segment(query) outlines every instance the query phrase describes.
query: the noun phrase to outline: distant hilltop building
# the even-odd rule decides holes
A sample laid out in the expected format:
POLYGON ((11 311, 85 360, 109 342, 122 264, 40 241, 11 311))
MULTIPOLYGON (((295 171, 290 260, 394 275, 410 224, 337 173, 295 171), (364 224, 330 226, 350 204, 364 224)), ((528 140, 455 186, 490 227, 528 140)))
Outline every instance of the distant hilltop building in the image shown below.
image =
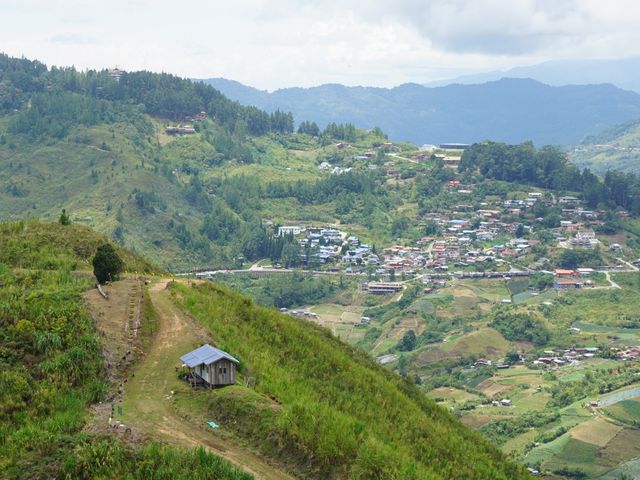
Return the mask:
POLYGON ((187 122, 201 122, 207 119, 207 114, 204 110, 194 115, 187 115, 184 117, 184 121, 187 122))
POLYGON ((117 81, 119 81, 122 75, 126 73, 128 73, 127 72, 116 67, 115 68, 109 69, 108 70, 108 74, 109 76, 117 81))

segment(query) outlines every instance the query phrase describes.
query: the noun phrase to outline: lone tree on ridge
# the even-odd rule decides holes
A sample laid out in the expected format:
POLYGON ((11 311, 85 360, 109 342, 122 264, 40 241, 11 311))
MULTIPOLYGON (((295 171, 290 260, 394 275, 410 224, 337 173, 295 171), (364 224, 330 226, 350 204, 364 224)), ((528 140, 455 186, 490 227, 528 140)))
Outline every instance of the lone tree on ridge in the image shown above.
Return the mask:
POLYGON ((106 243, 98 247, 98 248, 92 262, 94 269, 93 271, 99 283, 104 283, 111 280, 115 280, 124 268, 124 264, 111 244, 106 243))

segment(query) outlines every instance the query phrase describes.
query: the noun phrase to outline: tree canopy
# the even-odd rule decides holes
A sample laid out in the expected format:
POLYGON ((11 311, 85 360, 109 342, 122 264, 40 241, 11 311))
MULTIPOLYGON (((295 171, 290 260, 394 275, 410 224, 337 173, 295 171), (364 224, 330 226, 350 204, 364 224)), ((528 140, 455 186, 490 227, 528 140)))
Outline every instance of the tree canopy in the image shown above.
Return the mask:
POLYGON ((486 178, 532 185, 538 187, 579 193, 590 206, 595 208, 602 204, 612 207, 621 207, 635 214, 640 214, 640 177, 622 172, 608 172, 603 180, 586 168, 582 171, 568 160, 567 154, 554 147, 548 145, 537 150, 530 141, 517 145, 510 145, 498 142, 484 142, 473 145, 464 152, 459 165, 459 172, 473 174, 478 173, 486 178))
POLYGON ((124 268, 124 264, 114 248, 111 244, 106 243, 97 247, 97 250, 92 262, 94 270, 93 271, 96 278, 99 283, 104 283, 111 280, 115 280, 124 268))

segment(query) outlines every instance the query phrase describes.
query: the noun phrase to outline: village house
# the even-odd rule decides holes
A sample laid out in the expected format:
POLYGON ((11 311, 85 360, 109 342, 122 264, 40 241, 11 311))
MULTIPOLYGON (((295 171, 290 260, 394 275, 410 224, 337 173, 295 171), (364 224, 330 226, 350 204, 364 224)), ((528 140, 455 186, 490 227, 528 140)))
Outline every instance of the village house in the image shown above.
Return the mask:
POLYGON ((203 381, 208 388, 235 384, 236 378, 236 369, 240 362, 231 355, 208 344, 206 344, 180 357, 180 359, 183 363, 199 381, 203 381))
POLYGON ((307 319, 316 320, 318 319, 318 315, 314 312, 313 312, 306 310, 293 310, 289 312, 290 315, 298 318, 302 318, 307 319))
POLYGON ((559 198, 559 203, 562 204, 577 205, 581 202, 580 201, 577 197, 571 196, 563 196, 559 198))
POLYGON ((567 289, 576 288, 574 289, 582 288, 583 284, 582 282, 574 280, 559 280, 555 282, 554 283, 554 288, 557 289, 567 289))
POLYGON ((367 292, 374 294, 384 294, 393 293, 401 291, 403 287, 402 283, 396 282, 371 282, 367 284, 367 292))
POLYGON ((278 228, 278 236, 295 235, 299 235, 302 231, 302 227, 298 226, 282 226, 278 228))
POLYGON ((190 134, 194 134, 196 131, 194 127, 190 125, 167 125, 165 128, 165 132, 169 135, 177 135, 190 134))
POLYGON ((207 116, 206 112, 202 111, 194 115, 187 115, 184 117, 184 121, 187 122, 201 122, 205 120, 206 120, 207 116))
POLYGON ((109 77, 113 78, 114 80, 119 81, 122 76, 123 75, 127 73, 126 71, 115 67, 116 68, 108 69, 108 73, 109 77))
POLYGON ((633 347, 626 350, 619 351, 617 354, 617 358, 623 359, 626 360, 634 360, 640 357, 640 346, 635 346, 637 347, 633 347))
POLYGON ((575 237, 570 240, 570 244, 574 246, 585 248, 592 248, 596 246, 599 242, 596 238, 595 232, 591 230, 581 230, 577 232, 575 237))
POLYGON ((555 277, 570 277, 578 275, 578 274, 579 273, 574 270, 564 269, 555 269, 553 273, 555 277))

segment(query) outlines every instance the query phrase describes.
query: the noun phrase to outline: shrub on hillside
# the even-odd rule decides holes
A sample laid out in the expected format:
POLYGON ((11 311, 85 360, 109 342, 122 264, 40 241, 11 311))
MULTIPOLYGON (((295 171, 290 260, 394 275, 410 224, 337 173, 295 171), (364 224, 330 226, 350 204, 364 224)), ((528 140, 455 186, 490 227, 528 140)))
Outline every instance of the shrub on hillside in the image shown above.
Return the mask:
POLYGON ((106 281, 115 280, 123 270, 124 264, 116 252, 113 246, 107 243, 103 244, 104 245, 99 246, 93 259, 94 274, 99 283, 105 283, 106 281))

